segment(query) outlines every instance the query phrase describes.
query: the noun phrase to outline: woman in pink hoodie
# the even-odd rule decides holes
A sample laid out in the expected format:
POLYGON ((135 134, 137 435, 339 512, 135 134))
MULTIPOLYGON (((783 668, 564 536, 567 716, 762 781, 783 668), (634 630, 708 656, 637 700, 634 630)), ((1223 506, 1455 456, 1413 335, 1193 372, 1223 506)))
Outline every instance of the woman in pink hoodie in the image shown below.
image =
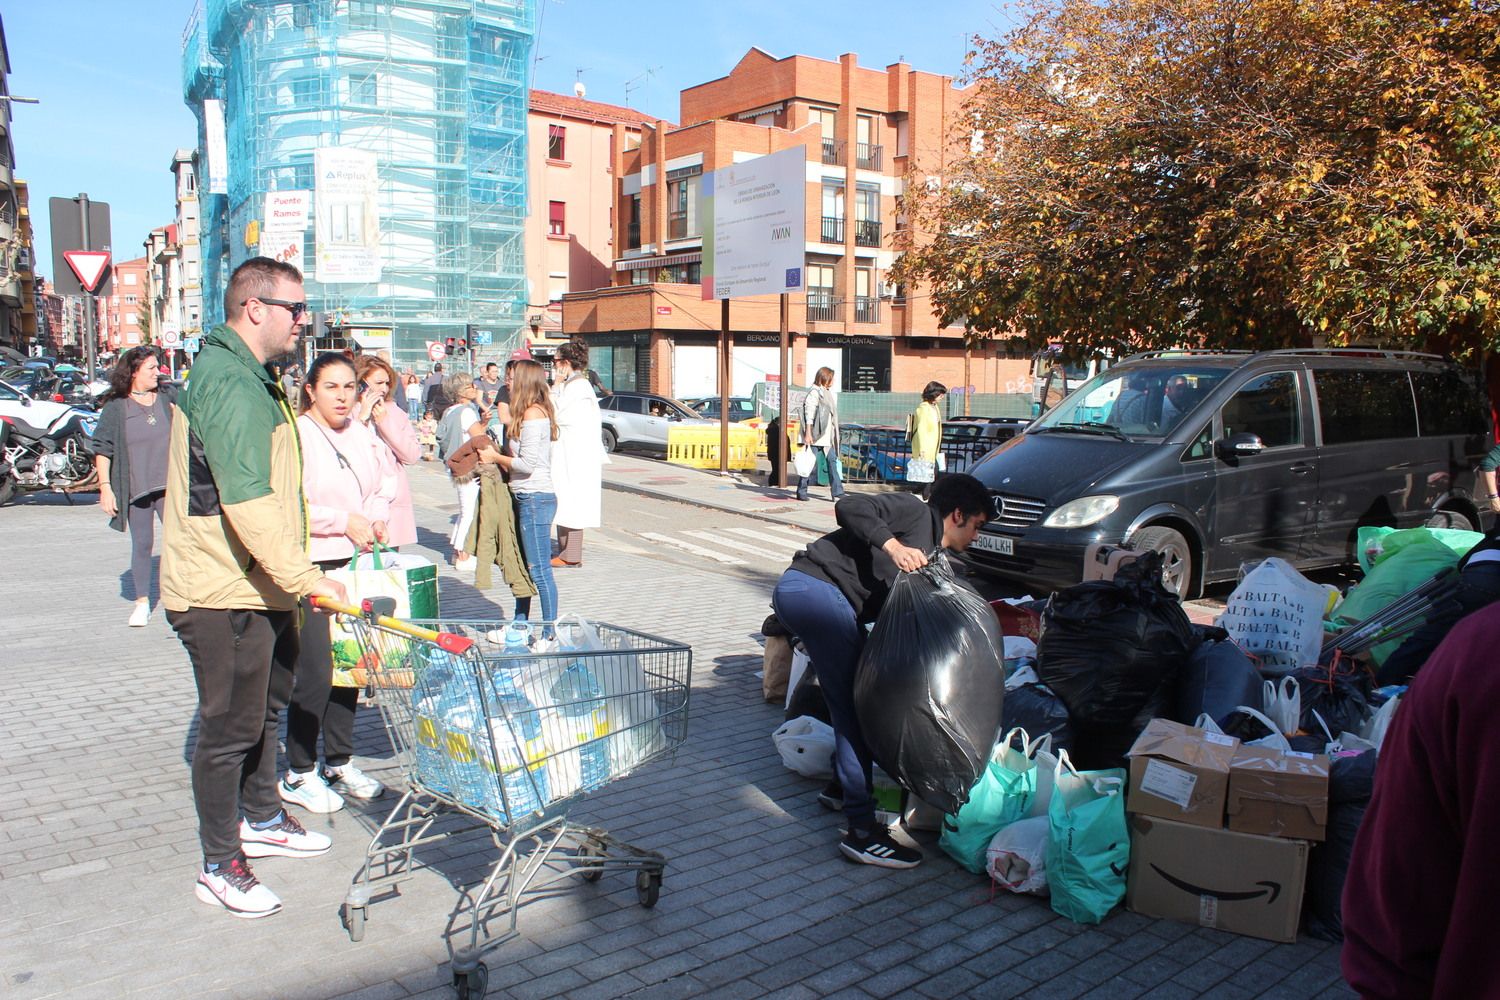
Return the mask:
POLYGON ((406 413, 401 408, 390 403, 390 396, 397 377, 391 366, 377 355, 362 354, 355 359, 355 370, 362 389, 355 417, 374 431, 383 447, 379 449, 385 470, 395 481, 396 491, 388 524, 389 545, 394 548, 415 543, 417 539, 412 496, 405 467, 421 461, 421 448, 416 431, 406 413))
MULTIPOLYGON (((390 523, 398 486, 387 465, 386 447, 374 431, 358 417, 361 410, 355 364, 343 354, 321 354, 309 368, 302 390, 298 427, 303 460, 303 481, 310 526, 309 556, 326 571, 347 565, 353 555, 391 540, 390 523)), ((384 792, 383 786, 350 763, 358 688, 332 686, 331 638, 328 616, 304 611, 294 689, 288 706, 287 753, 290 769, 278 787, 282 800, 319 814, 342 809, 344 797, 373 800, 384 792), (324 767, 318 768, 317 741, 322 732, 324 767)))

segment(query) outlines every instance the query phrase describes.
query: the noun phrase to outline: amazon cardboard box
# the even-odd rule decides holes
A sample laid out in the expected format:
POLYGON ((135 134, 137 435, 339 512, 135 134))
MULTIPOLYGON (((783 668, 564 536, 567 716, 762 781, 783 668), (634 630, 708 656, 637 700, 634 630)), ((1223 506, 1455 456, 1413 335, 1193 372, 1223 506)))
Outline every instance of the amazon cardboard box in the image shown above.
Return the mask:
POLYGON ((1150 816, 1130 816, 1131 850, 1127 889, 1127 907, 1135 912, 1280 942, 1296 942, 1310 846, 1306 841, 1214 830, 1150 816))
POLYGON ((1231 763, 1239 746, 1238 739, 1161 719, 1153 719, 1141 733, 1130 750, 1129 789, 1126 802, 1129 811, 1211 828, 1223 827, 1231 763))
POLYGON ((1330 761, 1328 756, 1247 746, 1236 749, 1230 772, 1227 808, 1229 829, 1239 832, 1318 841, 1326 838, 1330 761))

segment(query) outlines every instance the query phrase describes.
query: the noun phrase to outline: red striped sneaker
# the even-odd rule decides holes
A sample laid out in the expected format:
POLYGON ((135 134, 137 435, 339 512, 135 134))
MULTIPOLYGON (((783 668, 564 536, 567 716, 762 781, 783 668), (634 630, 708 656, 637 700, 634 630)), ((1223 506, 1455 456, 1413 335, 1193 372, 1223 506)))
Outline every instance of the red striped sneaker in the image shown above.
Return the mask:
POLYGON ((282 909, 281 901, 272 891, 260 883, 247 864, 246 858, 242 855, 220 865, 214 871, 204 870, 200 872, 195 888, 195 896, 204 903, 221 906, 237 917, 251 919, 273 915, 282 909))
POLYGON ((245 820, 240 823, 240 835, 244 852, 247 857, 258 858, 275 856, 299 858, 315 857, 326 853, 331 848, 331 838, 323 834, 308 831, 289 813, 283 810, 280 822, 268 828, 258 829, 245 820))

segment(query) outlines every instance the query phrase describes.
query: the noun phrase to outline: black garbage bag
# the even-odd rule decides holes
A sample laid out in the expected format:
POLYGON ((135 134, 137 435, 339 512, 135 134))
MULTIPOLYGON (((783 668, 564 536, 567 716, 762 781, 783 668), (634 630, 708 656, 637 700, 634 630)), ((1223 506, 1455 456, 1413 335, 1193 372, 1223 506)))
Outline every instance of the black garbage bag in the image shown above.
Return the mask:
POLYGON ((1017 727, 1024 729, 1030 737, 1037 738, 1044 734, 1052 735, 1052 750, 1065 749, 1071 751, 1074 746, 1074 737, 1067 707, 1058 696, 1043 684, 1031 683, 1005 691, 1001 732, 1007 733, 1017 727))
POLYGON ((1262 680, 1252 661, 1238 645, 1226 639, 1222 641, 1204 641, 1193 650, 1177 682, 1173 720, 1191 726, 1201 714, 1207 714, 1221 725, 1237 706, 1258 705, 1262 695, 1262 680))
POLYGON ((1273 734, 1273 729, 1255 716, 1237 710, 1231 712, 1220 721, 1220 726, 1224 734, 1235 737, 1243 743, 1249 743, 1262 739, 1273 734))
POLYGON ((1302 730, 1320 736, 1325 730, 1313 713, 1321 717, 1330 737, 1335 739, 1343 732, 1357 732, 1373 711, 1370 702, 1373 684, 1370 675, 1361 667, 1350 660, 1337 665, 1304 667, 1290 673, 1297 681, 1300 693, 1302 730))
POLYGON ((940 550, 930 554, 928 567, 898 576, 862 652, 855 677, 854 702, 863 736, 877 764, 920 799, 945 813, 956 813, 983 772, 1001 732, 1004 691, 1003 638, 996 615, 982 598, 955 579, 946 555, 940 550))
POLYGON ((1053 594, 1044 613, 1036 663, 1040 680, 1060 696, 1070 712, 1076 740, 1075 763, 1089 769, 1120 766, 1133 740, 1152 718, 1169 715, 1176 681, 1197 641, 1181 602, 1161 584, 1162 562, 1158 553, 1146 553, 1121 568, 1112 581, 1089 581, 1053 594))
POLYGON ((1323 940, 1338 942, 1343 940, 1341 898, 1353 851, 1355 839, 1372 795, 1377 764, 1377 751, 1369 750, 1359 755, 1335 758, 1330 769, 1328 821, 1326 839, 1320 844, 1315 844, 1310 854, 1304 908, 1306 933, 1323 940))

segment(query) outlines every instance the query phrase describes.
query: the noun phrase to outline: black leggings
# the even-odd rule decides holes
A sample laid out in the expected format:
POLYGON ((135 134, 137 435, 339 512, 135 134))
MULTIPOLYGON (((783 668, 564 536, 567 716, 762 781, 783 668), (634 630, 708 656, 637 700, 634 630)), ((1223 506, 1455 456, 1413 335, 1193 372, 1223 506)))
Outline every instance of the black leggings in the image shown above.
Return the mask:
POLYGON ((135 600, 149 599, 151 592, 152 566, 152 552, 154 541, 154 529, 153 518, 157 521, 162 520, 164 507, 164 491, 147 494, 131 502, 125 513, 132 543, 131 572, 135 600))
MULTIPOLYGON (((330 767, 337 767, 347 763, 352 755, 354 722, 359 688, 332 686, 330 617, 316 613, 304 599, 301 606, 300 650, 295 673, 295 684, 287 710, 287 756, 291 769, 301 772, 312 771, 318 760, 318 736, 322 734, 324 762, 330 767)), ((318 564, 326 571, 347 565, 343 560, 318 564)))

